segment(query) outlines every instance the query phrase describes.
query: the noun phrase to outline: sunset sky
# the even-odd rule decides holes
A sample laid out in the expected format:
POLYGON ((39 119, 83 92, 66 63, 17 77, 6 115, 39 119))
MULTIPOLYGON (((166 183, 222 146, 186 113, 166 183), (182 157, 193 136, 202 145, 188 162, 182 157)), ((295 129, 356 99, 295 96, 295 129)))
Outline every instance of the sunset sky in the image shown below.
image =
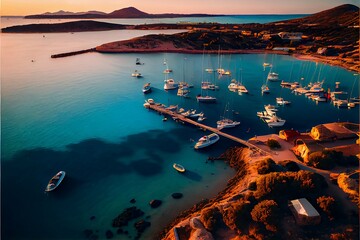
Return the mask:
POLYGON ((168 1, 160 0, 1 0, 1 16, 18 15, 16 16, 44 13, 45 12, 55 12, 61 10, 76 12, 95 10, 102 11, 108 13, 118 9, 132 6, 137 8, 142 11, 149 13, 198 13, 221 14, 263 14, 270 13, 275 14, 298 13, 313 13, 328 9, 345 3, 349 3, 359 6, 359 0, 303 0, 299 1, 287 0, 200 0, 172 0, 168 1))

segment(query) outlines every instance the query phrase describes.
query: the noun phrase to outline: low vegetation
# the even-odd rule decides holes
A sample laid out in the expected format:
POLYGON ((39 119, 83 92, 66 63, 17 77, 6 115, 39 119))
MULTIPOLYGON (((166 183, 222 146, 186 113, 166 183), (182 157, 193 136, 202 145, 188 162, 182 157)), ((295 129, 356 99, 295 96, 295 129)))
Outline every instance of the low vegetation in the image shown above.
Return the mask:
POLYGON ((326 150, 322 151, 316 152, 310 154, 308 160, 307 165, 315 167, 321 169, 328 170, 333 169, 336 165, 343 166, 359 166, 359 159, 355 156, 344 156, 342 152, 337 151, 333 150, 326 150))
POLYGON ((266 143, 267 143, 267 146, 271 149, 277 149, 281 148, 281 146, 279 142, 277 140, 269 138, 266 143))

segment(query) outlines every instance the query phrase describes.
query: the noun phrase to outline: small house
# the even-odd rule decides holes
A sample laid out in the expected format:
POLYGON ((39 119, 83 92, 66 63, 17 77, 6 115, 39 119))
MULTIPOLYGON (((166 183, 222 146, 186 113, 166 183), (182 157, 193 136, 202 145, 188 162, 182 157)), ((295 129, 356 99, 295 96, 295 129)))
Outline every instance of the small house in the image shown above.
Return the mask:
POLYGON ((304 161, 306 163, 308 162, 308 158, 310 154, 316 152, 320 152, 324 150, 326 148, 315 141, 314 140, 302 139, 298 139, 295 141, 295 145, 293 149, 295 155, 300 156, 304 161))
POLYGON ((279 137, 287 141, 291 140, 300 136, 300 132, 299 132, 295 130, 281 130, 279 133, 279 137))
POLYGON ((336 123, 321 124, 316 126, 311 129, 310 135, 314 140, 321 141, 331 141, 339 139, 354 139, 358 138, 357 133, 359 128, 359 124, 347 123, 340 123, 334 122, 336 123))
POLYGON ((289 205, 290 209, 292 212, 298 225, 315 225, 320 223, 321 221, 321 217, 317 210, 316 210, 306 198, 303 198, 299 199, 291 200, 289 205))

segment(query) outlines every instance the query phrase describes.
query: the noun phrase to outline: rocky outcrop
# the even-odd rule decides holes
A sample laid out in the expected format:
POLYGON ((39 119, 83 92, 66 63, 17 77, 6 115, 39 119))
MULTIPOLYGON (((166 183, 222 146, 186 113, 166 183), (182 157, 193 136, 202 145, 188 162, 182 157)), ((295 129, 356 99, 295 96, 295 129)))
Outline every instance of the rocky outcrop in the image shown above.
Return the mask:
POLYGON ((120 227, 128 225, 128 222, 139 217, 144 215, 144 212, 139 209, 135 207, 129 207, 131 208, 126 208, 123 212, 114 219, 113 220, 112 226, 115 227, 120 227))
POLYGON ((156 200, 151 200, 149 203, 151 207, 151 208, 155 208, 159 207, 162 203, 162 201, 160 200, 154 199, 156 200))

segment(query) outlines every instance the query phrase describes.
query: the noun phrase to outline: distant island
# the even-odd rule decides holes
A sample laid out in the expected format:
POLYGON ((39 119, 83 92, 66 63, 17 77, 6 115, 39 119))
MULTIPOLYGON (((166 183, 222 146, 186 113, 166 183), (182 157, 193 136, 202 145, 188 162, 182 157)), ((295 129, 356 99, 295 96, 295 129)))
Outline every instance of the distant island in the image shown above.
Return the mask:
POLYGON ((110 13, 106 13, 98 11, 93 11, 74 13, 75 12, 60 11, 53 13, 47 12, 47 13, 32 15, 25 16, 25 18, 30 19, 55 19, 53 18, 60 19, 87 19, 92 18, 90 19, 103 18, 168 18, 191 17, 198 17, 219 16, 223 16, 221 15, 199 14, 180 14, 172 13, 154 14, 150 14, 139 10, 133 7, 130 7, 117 10, 110 13))
MULTIPOLYGON (((360 72, 359 41, 359 7, 349 4, 346 4, 305 17, 300 18, 264 24, 253 23, 247 24, 192 23, 165 24, 161 23, 155 24, 127 25, 107 23, 88 20, 51 24, 34 24, 2 28, 2 33, 41 33, 64 32, 99 31, 122 29, 151 30, 182 29, 186 32, 169 35, 159 34, 146 36, 104 44, 90 49, 67 53, 56 54, 52 55, 53 58, 70 56, 87 52, 114 53, 168 52, 201 54, 204 50, 208 53, 216 53, 221 48, 222 53, 262 53, 267 52, 281 54, 292 54, 299 58, 322 62, 343 67, 352 71, 360 72)), ((120 14, 116 10, 115 15, 120 14)), ((119 11, 124 13, 123 9, 119 11)))

